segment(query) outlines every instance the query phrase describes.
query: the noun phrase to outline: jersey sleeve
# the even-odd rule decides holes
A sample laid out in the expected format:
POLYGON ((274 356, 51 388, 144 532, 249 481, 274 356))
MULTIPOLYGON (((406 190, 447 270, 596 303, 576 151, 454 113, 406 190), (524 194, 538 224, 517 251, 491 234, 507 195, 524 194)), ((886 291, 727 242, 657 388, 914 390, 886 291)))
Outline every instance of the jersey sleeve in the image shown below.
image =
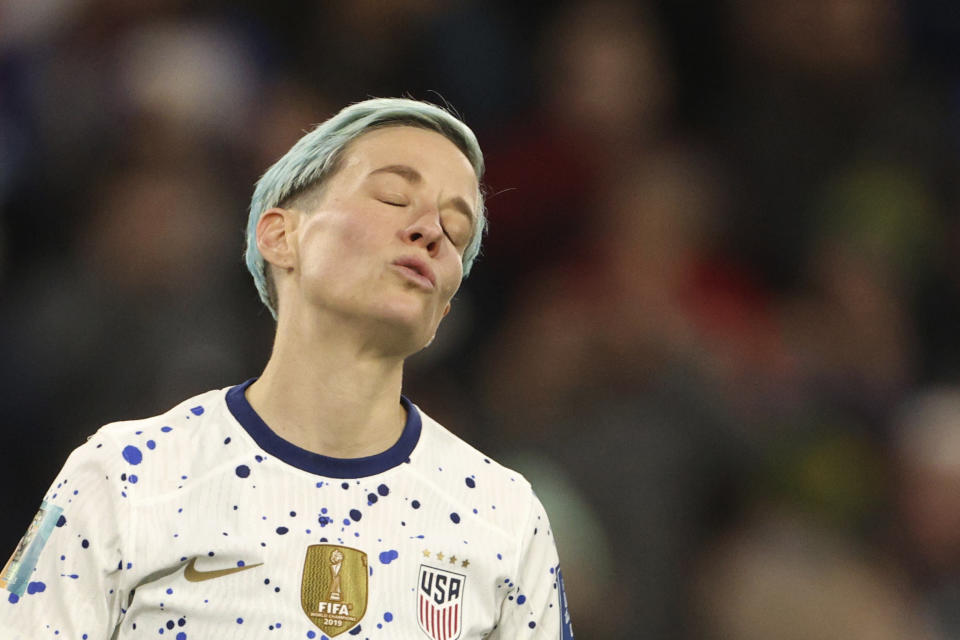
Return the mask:
POLYGON ((513 584, 502 605, 499 623, 493 633, 489 636, 489 640, 526 639, 573 640, 573 635, 554 538, 545 510, 537 497, 532 494, 530 511, 526 522, 520 547, 519 559, 513 584))
POLYGON ((125 531, 129 524, 129 509, 121 488, 123 469, 122 453, 101 431, 72 453, 47 493, 35 518, 0 574, 0 638, 16 640, 35 640, 39 638, 68 638, 80 640, 107 640, 122 615, 122 606, 127 595, 121 587, 126 538, 125 531))

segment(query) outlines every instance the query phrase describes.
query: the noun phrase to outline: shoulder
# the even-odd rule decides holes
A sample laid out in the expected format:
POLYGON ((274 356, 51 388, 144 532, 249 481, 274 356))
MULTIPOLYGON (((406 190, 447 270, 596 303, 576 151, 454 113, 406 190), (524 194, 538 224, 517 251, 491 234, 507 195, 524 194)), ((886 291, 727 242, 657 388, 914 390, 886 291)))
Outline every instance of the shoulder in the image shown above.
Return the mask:
MULTIPOLYGON (((422 421, 422 446, 418 447, 416 454, 427 460, 435 462, 441 467, 445 462, 452 471, 476 470, 476 474, 481 475, 488 481, 503 487, 517 486, 529 489, 530 484, 522 474, 496 461, 461 438, 433 419, 418 407, 422 421)), ((463 479, 463 484, 468 487, 472 484, 476 484, 476 477, 467 475, 463 479), (475 482, 470 482, 471 477, 475 482)))
POLYGON ((168 410, 158 415, 145 418, 112 422, 101 427, 96 434, 117 440, 143 440, 142 436, 148 433, 155 435, 162 433, 171 433, 175 426, 195 430, 209 418, 212 410, 216 414, 217 405, 222 404, 227 389, 218 389, 205 392, 184 400, 168 410), (206 413, 207 419, 203 419, 206 413))
POLYGON ((161 414, 147 418, 115 422, 102 426, 76 453, 86 448, 86 455, 98 456, 105 466, 118 472, 124 479, 125 491, 136 500, 179 489, 239 455, 243 443, 231 448, 230 444, 238 435, 235 423, 225 403, 226 388, 205 392, 184 400, 161 414))
POLYGON ((431 418, 421 410, 422 428, 421 440, 411 457, 411 468, 454 502, 469 516, 477 517, 495 526, 511 536, 515 536, 519 525, 526 522, 539 503, 528 480, 520 473, 501 464, 462 439, 431 418))

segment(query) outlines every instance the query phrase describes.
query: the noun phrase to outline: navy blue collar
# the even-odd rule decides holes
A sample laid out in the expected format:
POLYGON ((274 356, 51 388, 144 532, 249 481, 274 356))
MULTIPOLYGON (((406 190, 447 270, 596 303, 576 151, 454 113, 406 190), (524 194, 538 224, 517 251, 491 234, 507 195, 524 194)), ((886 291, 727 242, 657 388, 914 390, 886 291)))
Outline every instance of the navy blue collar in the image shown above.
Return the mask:
POLYGON ((408 399, 401 395, 400 401, 408 416, 402 434, 396 443, 381 453, 365 457, 345 459, 329 457, 303 449, 285 440, 272 431, 251 406, 245 396, 245 390, 258 378, 253 378, 228 390, 226 400, 227 407, 239 423, 265 452, 295 467, 323 477, 343 479, 360 478, 379 474, 407 461, 418 443, 422 428, 421 418, 418 411, 408 399))

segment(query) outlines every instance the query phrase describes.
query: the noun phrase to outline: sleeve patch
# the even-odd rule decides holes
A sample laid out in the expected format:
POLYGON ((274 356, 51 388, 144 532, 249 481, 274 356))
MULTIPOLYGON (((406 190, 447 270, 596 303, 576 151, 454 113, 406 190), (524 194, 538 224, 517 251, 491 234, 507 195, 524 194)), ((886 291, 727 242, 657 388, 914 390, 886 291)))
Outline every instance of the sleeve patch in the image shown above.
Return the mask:
POLYGON ((38 561, 42 551, 53 530, 62 516, 62 508, 43 501, 28 530, 21 540, 0 574, 0 586, 18 597, 22 596, 28 585, 28 581, 38 561))

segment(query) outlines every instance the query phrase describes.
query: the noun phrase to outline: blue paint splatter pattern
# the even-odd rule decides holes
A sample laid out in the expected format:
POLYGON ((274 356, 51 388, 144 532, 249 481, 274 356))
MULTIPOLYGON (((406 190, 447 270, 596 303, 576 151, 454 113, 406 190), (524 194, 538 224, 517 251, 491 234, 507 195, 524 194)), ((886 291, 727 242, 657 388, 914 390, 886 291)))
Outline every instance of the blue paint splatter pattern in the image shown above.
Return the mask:
POLYGON ((156 418, 106 425, 73 453, 43 499, 62 510, 44 547, 36 550, 36 565, 22 594, 4 593, 0 601, 0 629, 18 628, 35 637, 98 638, 104 629, 116 628, 118 639, 194 640, 208 637, 330 639, 323 612, 337 612, 342 600, 331 599, 334 550, 344 550, 339 584, 352 612, 365 608, 353 621, 341 615, 340 623, 350 625, 340 638, 430 637, 418 599, 427 587, 419 578, 422 569, 461 581, 460 638, 470 640, 494 633, 500 638, 572 638, 552 532, 543 508, 522 476, 489 460, 410 404, 403 437, 390 451, 359 461, 340 461, 307 454, 273 435, 234 388, 197 395, 156 418), (315 598, 313 616, 303 611, 304 575, 324 574, 328 591, 315 598), (314 565, 306 565, 310 549, 322 551, 314 565))

